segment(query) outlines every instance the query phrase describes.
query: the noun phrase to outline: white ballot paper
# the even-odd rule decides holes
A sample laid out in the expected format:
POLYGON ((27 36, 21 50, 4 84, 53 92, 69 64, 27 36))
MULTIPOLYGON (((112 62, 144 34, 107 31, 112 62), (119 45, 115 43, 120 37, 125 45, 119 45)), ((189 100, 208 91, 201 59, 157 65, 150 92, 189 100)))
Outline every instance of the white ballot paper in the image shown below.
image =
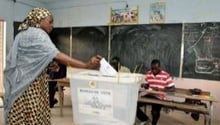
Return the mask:
POLYGON ((104 59, 106 58, 102 58, 100 62, 101 65, 99 71, 100 71, 102 75, 111 76, 116 76, 117 75, 117 71, 104 59))

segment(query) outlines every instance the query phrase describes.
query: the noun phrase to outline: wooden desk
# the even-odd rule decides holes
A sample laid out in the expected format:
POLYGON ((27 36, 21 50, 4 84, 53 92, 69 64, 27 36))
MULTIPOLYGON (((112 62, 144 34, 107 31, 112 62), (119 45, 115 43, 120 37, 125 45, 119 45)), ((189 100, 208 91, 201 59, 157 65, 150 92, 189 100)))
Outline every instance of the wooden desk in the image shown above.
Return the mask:
POLYGON ((59 96, 59 100, 60 112, 60 116, 63 116, 63 112, 64 102, 64 93, 62 89, 62 87, 70 87, 70 84, 69 79, 65 78, 61 78, 63 79, 58 79, 48 80, 51 81, 56 81, 57 83, 59 96))
POLYGON ((148 93, 149 94, 159 94, 164 95, 169 99, 167 100, 162 100, 154 99, 143 97, 139 97, 138 101, 153 104, 160 104, 165 106, 166 107, 179 110, 186 112, 194 112, 202 114, 204 114, 205 118, 204 121, 204 125, 211 125, 212 121, 213 113, 213 102, 216 102, 212 96, 210 96, 210 92, 205 92, 205 91, 200 95, 193 95, 191 94, 189 89, 176 88, 175 92, 163 92, 151 90, 145 90, 144 92, 148 93), (203 106, 198 105, 188 104, 181 102, 175 101, 177 100, 172 100, 172 97, 176 97, 186 99, 191 99, 204 101, 209 102, 208 108, 206 108, 203 106))

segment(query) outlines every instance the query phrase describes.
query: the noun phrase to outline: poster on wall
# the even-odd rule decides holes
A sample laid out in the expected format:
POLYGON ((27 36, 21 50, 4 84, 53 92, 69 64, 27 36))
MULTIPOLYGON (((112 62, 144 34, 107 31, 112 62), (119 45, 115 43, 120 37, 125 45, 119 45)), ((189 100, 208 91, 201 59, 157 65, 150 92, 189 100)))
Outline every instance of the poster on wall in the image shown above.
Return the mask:
POLYGON ((114 25, 129 24, 136 24, 138 23, 139 13, 139 8, 140 7, 136 6, 132 8, 128 7, 128 4, 125 8, 121 9, 112 9, 111 7, 110 14, 110 25, 114 25))
POLYGON ((156 3, 151 3, 150 6, 150 19, 149 23, 153 24, 156 23, 164 23, 165 21, 165 17, 166 3, 164 2, 154 2, 156 3))

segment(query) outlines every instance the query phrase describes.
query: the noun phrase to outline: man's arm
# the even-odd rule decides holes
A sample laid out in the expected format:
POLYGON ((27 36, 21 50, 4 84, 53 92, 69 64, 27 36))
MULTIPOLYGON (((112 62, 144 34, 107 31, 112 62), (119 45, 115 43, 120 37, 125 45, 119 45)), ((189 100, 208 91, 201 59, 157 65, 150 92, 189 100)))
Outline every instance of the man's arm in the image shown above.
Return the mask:
POLYGON ((165 91, 168 92, 174 92, 175 90, 175 84, 171 76, 169 74, 166 80, 167 83, 166 84, 165 91))

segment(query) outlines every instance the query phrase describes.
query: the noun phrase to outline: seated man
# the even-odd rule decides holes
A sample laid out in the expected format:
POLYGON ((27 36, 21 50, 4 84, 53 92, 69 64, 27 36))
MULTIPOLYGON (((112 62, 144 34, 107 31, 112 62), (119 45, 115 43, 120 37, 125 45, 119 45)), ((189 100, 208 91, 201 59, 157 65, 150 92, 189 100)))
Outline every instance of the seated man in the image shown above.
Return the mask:
MULTIPOLYGON (((173 81, 171 77, 167 72, 163 71, 160 67, 160 61, 156 59, 154 59, 151 63, 151 70, 147 72, 145 79, 147 83, 146 83, 149 88, 154 90, 161 91, 170 91, 175 89, 173 81)), ((151 114, 152 116, 152 125, 157 125, 157 123, 160 117, 160 113, 162 106, 163 105, 156 104, 152 104, 151 114)), ((141 125, 145 125, 149 120, 148 116, 140 109, 142 106, 146 106, 146 103, 140 102, 138 102, 137 111, 136 115, 139 120, 141 121, 141 125)), ((164 96, 160 95, 145 95, 145 97, 149 98, 164 99, 164 96)))
POLYGON ((126 72, 130 73, 130 69, 126 67, 121 65, 120 58, 116 56, 112 58, 110 62, 110 64, 118 73, 118 71, 121 72, 126 72))
MULTIPOLYGON (((48 72, 50 79, 54 79, 65 78, 66 76, 66 66, 62 64, 59 64, 55 62, 53 62, 50 66, 48 72)), ((50 106, 52 109, 57 102, 58 102, 56 98, 55 100, 55 97, 54 97, 57 90, 57 82, 55 81, 50 81, 48 87, 49 85, 49 98, 50 106)))

